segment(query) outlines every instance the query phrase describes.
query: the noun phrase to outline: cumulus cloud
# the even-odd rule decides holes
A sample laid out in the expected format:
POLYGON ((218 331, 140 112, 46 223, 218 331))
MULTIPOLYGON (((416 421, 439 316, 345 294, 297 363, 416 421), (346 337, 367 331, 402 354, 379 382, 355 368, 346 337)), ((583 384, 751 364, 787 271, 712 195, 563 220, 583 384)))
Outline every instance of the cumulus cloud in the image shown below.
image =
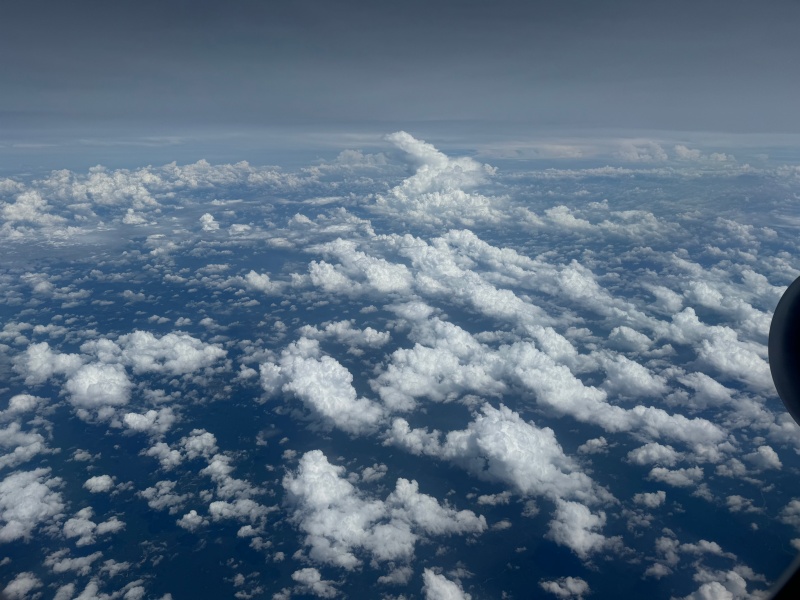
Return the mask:
POLYGON ((671 467, 675 465, 683 456, 671 446, 652 442, 633 450, 626 455, 629 462, 642 466, 652 464, 671 467))
POLYGON ((331 339, 348 346, 352 349, 362 347, 379 348, 388 343, 391 337, 390 333, 386 331, 378 331, 371 327, 360 329, 353 327, 355 320, 325 323, 322 329, 306 325, 298 331, 304 338, 321 340, 331 339))
POLYGON ((33 385, 45 382, 56 373, 60 375, 74 373, 84 362, 78 354, 64 354, 52 351, 47 341, 35 344, 31 344, 15 361, 15 370, 25 378, 26 384, 33 385))
POLYGON ((118 354, 124 364, 130 365, 135 373, 162 372, 174 375, 184 375, 209 367, 227 355, 226 351, 215 344, 206 344, 198 339, 184 333, 171 333, 158 337, 149 332, 139 330, 119 337, 116 342, 120 349, 109 348, 111 354, 118 354))
POLYGON ((79 547, 95 543, 96 539, 96 535, 104 535, 117 532, 125 528, 125 523, 121 521, 115 516, 101 523, 97 523, 92 520, 94 512, 91 507, 87 507, 77 512, 74 517, 70 518, 65 522, 62 530, 63 534, 66 538, 76 538, 75 545, 79 547))
POLYGON ((564 577, 556 580, 543 580, 539 582, 540 587, 544 590, 560 598, 568 599, 573 598, 579 600, 590 594, 591 590, 587 582, 579 577, 564 577))
MULTIPOLYGON (((618 156, 642 166, 497 171, 470 158, 449 156, 401 131, 387 139, 413 165, 407 173, 396 157, 345 151, 337 160, 290 173, 247 165, 176 164, 134 170, 95 168, 85 175, 61 171, 37 178, 0 179, 0 219, 7 246, 24 241, 30 272, 0 274, 3 302, 11 313, 0 334, 0 355, 15 368, 7 392, 52 383, 62 389, 14 395, 0 415, 0 468, 14 469, 41 458, 65 421, 51 418, 67 402, 79 418, 108 423, 107 436, 124 435, 120 443, 141 445, 141 461, 167 472, 183 465, 213 484, 200 492, 159 476, 141 485, 134 503, 171 513, 176 526, 191 531, 233 520, 243 541, 259 551, 269 548, 268 518, 276 508, 259 501, 280 491, 233 476, 239 448, 221 451, 216 436, 190 421, 205 401, 236 397, 236 415, 267 410, 275 420, 275 441, 260 427, 259 448, 286 460, 285 505, 302 541, 295 561, 293 586, 276 595, 339 595, 351 570, 365 564, 384 568, 379 585, 408 585, 417 569, 410 561, 421 540, 451 534, 476 535, 487 528, 483 518, 421 493, 414 480, 389 478, 391 461, 380 454, 351 454, 382 441, 413 454, 421 468, 434 459, 461 468, 472 481, 467 499, 491 513, 495 529, 509 526, 508 510, 545 516, 549 539, 588 561, 623 547, 609 532, 618 493, 631 535, 657 537, 654 562, 642 563, 641 542, 625 550, 648 577, 665 578, 679 572, 681 556, 691 557, 699 589, 690 597, 744 596, 745 567, 711 573, 701 561, 735 560, 714 541, 683 542, 644 523, 681 524, 679 503, 666 510, 667 492, 624 489, 604 468, 612 458, 650 480, 650 487, 679 486, 756 522, 761 531, 768 526, 754 497, 781 470, 793 469, 796 425, 776 410, 765 348, 771 310, 794 273, 795 244, 763 224, 794 219, 777 195, 762 213, 731 199, 698 201, 689 181, 712 185, 721 198, 741 182, 730 176, 746 173, 762 189, 792 189, 798 169, 739 168, 730 156, 646 139, 622 140, 618 156), (126 243, 126 253, 87 249, 87 266, 40 261, 47 243, 64 247, 91 239, 93 244, 126 243), (309 418, 335 464, 346 464, 348 472, 304 450, 289 422, 309 418), (121 334, 116 309, 140 303, 129 317, 154 329, 121 334), (269 404, 249 406, 247 390, 258 378, 269 404), (229 355, 241 360, 241 376, 228 379, 229 355), (146 223, 148 238, 120 239, 146 223), (169 324, 200 333, 168 332, 169 324), (174 435, 178 415, 187 426, 174 435)), ((146 592, 134 579, 118 591, 100 591, 117 564, 75 551, 126 525, 116 516, 102 521, 88 508, 66 514, 56 480, 46 471, 28 481, 18 472, 3 481, 1 542, 61 535, 76 554, 47 548, 47 564, 55 573, 90 579, 62 586, 55 597, 142 597, 146 592)), ((444 573, 425 569, 423 597, 463 597, 462 567, 444 573)), ((590 592, 582 579, 546 577, 539 592, 578 598, 590 592)), ((93 471, 84 491, 114 492, 116 472, 93 471)), ((91 437, 63 456, 101 457, 91 437)), ((795 498, 777 516, 786 525, 800 524, 795 498)), ((18 594, 41 594, 39 587, 20 575, 18 594)), ((60 456, 46 456, 46 462, 60 469, 60 456)), ((267 462, 272 484, 280 466, 267 462)), ((239 598, 255 592, 239 585, 239 598)))
POLYGON ((161 435, 168 431, 175 422, 176 418, 171 408, 167 407, 157 410, 150 410, 143 414, 133 413, 126 413, 123 417, 123 421, 126 427, 134 431, 147 433, 151 435, 161 435))
POLYGON ((649 479, 662 482, 677 487, 690 487, 695 485, 703 478, 704 474, 703 469, 699 467, 684 468, 672 470, 662 467, 654 467, 650 472, 648 476, 649 479))
POLYGON ((31 471, 21 471, 9 474, 0 484, 0 543, 9 542, 22 538, 28 540, 39 525, 50 523, 61 515, 64 508, 61 494, 54 490, 61 484, 61 479, 49 477, 50 469, 42 468, 31 471))
POLYGON ((495 208, 502 200, 485 196, 471 190, 495 173, 489 165, 482 165, 470 157, 450 158, 428 143, 417 139, 405 132, 400 131, 387 136, 388 140, 411 157, 418 166, 416 173, 382 195, 376 197, 375 210, 392 214, 402 214, 404 218, 417 220, 429 224, 458 223, 471 224, 475 222, 497 221, 503 214, 495 208))
POLYGON ((309 265, 309 277, 312 284, 328 292, 354 297, 365 295, 384 296, 388 294, 407 294, 411 289, 413 280, 411 272, 405 265, 391 262, 358 249, 358 244, 353 241, 339 238, 334 241, 314 247, 327 259, 336 259, 336 264, 323 261, 312 261, 309 265))
POLYGON ((423 590, 426 600, 469 600, 473 597, 464 591, 458 583, 448 579, 443 575, 435 573, 433 570, 426 568, 423 572, 423 590))
POLYGON ((653 374, 644 366, 624 356, 601 353, 598 357, 599 362, 605 371, 607 377, 602 387, 611 395, 631 398, 659 396, 664 394, 668 389, 664 378, 653 374))
MULTIPOLYGON (((45 438, 36 431, 30 432, 22 432, 20 424, 15 422, 10 424, 5 428, 0 428, 0 447, 7 452, 0 456, 0 468, 15 467, 30 460, 38 454, 54 452, 46 446, 45 438)), ((9 411, 14 414, 10 406, 9 411)))
POLYGON ((195 532, 202 527, 208 524, 208 520, 200 515, 194 509, 191 510, 176 521, 177 525, 191 532, 195 532))
POLYGON ((604 437, 600 436, 600 437, 591 439, 580 445, 577 450, 579 454, 603 454, 608 452, 608 447, 609 445, 607 441, 604 437))
MULTIPOLYGON (((15 361, 15 370, 25 377, 26 383, 35 385, 46 381, 55 375, 66 375, 64 386, 68 398, 81 418, 89 418, 94 415, 101 419, 110 419, 116 414, 116 410, 129 402, 133 385, 129 377, 126 366, 137 374, 157 372, 175 376, 185 375, 210 368, 227 355, 225 350, 213 344, 207 344, 186 334, 169 333, 160 338, 148 332, 136 330, 132 333, 118 337, 116 341, 101 339, 86 342, 80 347, 84 355, 60 353, 52 350, 47 342, 32 344, 15 361)), ((162 409, 157 412, 151 411, 143 415, 129 413, 124 417, 126 425, 133 430, 154 433, 164 433, 175 420, 169 409, 162 409)))
POLYGON ((183 461, 183 456, 180 451, 169 447, 170 446, 163 442, 158 442, 146 450, 142 451, 143 455, 155 458, 160 461, 161 469, 170 470, 179 465, 183 461))
POLYGON ((676 159, 680 161, 693 162, 722 163, 728 163, 736 160, 734 156, 723 152, 713 152, 707 155, 697 149, 689 147, 683 144, 676 144, 673 148, 676 159))
POLYGON ((10 398, 7 409, 1 413, 4 418, 13 417, 31 411, 44 402, 44 399, 30 394, 17 394, 10 398))
POLYGON ((638 493, 634 495, 633 500, 635 503, 649 508, 656 508, 664 504, 666 500, 666 492, 662 490, 652 493, 638 493))
MULTIPOLYGON (((556 414, 570 416, 580 421, 599 425, 609 432, 631 431, 644 432, 656 438, 664 437, 693 445, 716 445, 726 436, 720 427, 703 418, 688 418, 680 414, 670 414, 661 408, 639 405, 629 409, 610 403, 606 391, 584 384, 563 362, 574 361, 575 349, 568 341, 551 330, 533 328, 544 351, 531 342, 517 342, 492 349, 458 326, 435 317, 414 320, 412 337, 418 341, 413 348, 396 350, 389 365, 372 383, 384 402, 393 410, 409 410, 415 406, 417 397, 424 396, 441 402, 473 390, 485 394, 496 394, 506 390, 510 383, 533 392, 539 405, 556 414)), ((664 388, 662 380, 648 378, 639 391, 650 394, 664 388)))
POLYGON ((561 545, 568 547, 579 557, 585 560, 593 553, 610 549, 620 544, 620 538, 609 538, 599 533, 606 521, 605 513, 601 511, 596 514, 591 512, 588 507, 578 502, 558 500, 554 516, 550 523, 546 537, 561 545))
POLYGON ((4 595, 11 600, 23 600, 31 597, 30 592, 42 586, 42 582, 32 572, 23 572, 16 575, 14 579, 10 581, 3 591, 4 595))
POLYGON ((738 495, 731 495, 726 498, 726 502, 728 509, 732 512, 738 512, 753 513, 762 512, 763 509, 758 508, 753 505, 753 501, 742 496, 738 495))
POLYGON ((190 459, 194 459, 201 456, 208 460, 218 453, 218 448, 216 438, 213 434, 203 429, 193 429, 189 435, 181 439, 181 446, 186 455, 190 459))
POLYGON ((202 230, 208 232, 215 231, 219 229, 219 223, 215 220, 214 216, 209 213, 205 213, 199 218, 202 228, 202 230))
POLYGON ((775 469, 781 469, 783 465, 774 449, 766 445, 760 446, 753 452, 744 456, 744 459, 751 463, 755 468, 760 470, 775 469))
POLYGON ((333 581, 324 580, 318 570, 314 568, 303 568, 292 573, 292 578, 298 585, 298 592, 310 594, 317 597, 324 598, 334 598, 338 595, 338 591, 333 581))
POLYGON ((279 389, 298 398, 310 412, 326 426, 333 426, 350 433, 361 433, 373 431, 385 416, 381 407, 368 399, 358 396, 352 384, 353 380, 352 374, 334 358, 320 354, 317 340, 302 339, 289 346, 282 354, 279 366, 268 364, 262 365, 261 372, 262 385, 267 393, 273 394, 279 389))
POLYGON ((280 293, 285 286, 279 282, 272 281, 267 273, 259 274, 252 270, 247 273, 243 279, 245 286, 249 289, 261 292, 268 295, 275 295, 280 293))
POLYGON ((746 566, 737 566, 730 570, 714 570, 700 566, 693 578, 696 582, 701 584, 699 589, 680 600, 705 600, 711 598, 729 600, 743 600, 764 592, 753 590, 748 590, 748 580, 758 582, 763 581, 763 577, 758 575, 746 566))
POLYGON ((624 325, 613 328, 609 335, 609 341, 618 348, 622 350, 638 352, 643 352, 649 349, 652 344, 652 340, 646 335, 627 326, 624 325))
POLYGON ((91 554, 77 557, 71 557, 69 549, 63 549, 52 553, 45 558, 44 565, 50 568, 53 573, 58 574, 72 572, 80 576, 86 576, 90 574, 94 563, 104 555, 99 550, 91 554))
POLYGON ((138 494, 147 501, 149 507, 155 510, 168 510, 169 514, 175 514, 184 506, 186 502, 191 496, 188 494, 179 494, 175 492, 176 483, 168 480, 158 481, 154 486, 149 487, 138 494))
POLYGON ((395 419, 387 436, 387 442, 402 447, 415 454, 424 454, 451 461, 479 477, 509 484, 521 495, 541 494, 552 498, 572 497, 591 501, 601 495, 594 483, 563 451, 551 428, 539 428, 534 424, 523 420, 517 413, 502 405, 497 409, 486 403, 465 430, 449 431, 442 442, 439 431, 412 430, 404 419, 395 419))
POLYGON ((128 403, 132 385, 124 368, 117 364, 90 363, 79 368, 67 381, 65 385, 71 403, 78 408, 89 409, 98 409, 108 406, 120 406, 128 403))
POLYGON ((297 472, 286 475, 283 482, 292 511, 291 520, 305 535, 304 545, 309 548, 309 556, 315 561, 351 570, 360 566, 363 559, 358 555, 365 555, 378 562, 397 561, 407 562, 413 557, 415 544, 423 536, 480 533, 487 529, 485 518, 466 510, 458 511, 440 503, 433 497, 420 493, 416 482, 398 478, 394 491, 383 501, 367 497, 344 478, 344 468, 330 464, 322 451, 314 450, 301 456, 297 472))
POLYGON ((625 161, 632 162, 653 162, 666 161, 669 157, 662 147, 657 142, 649 140, 627 140, 620 142, 617 156, 625 161))
POLYGON ((102 475, 98 476, 94 476, 85 481, 83 487, 92 493, 105 493, 114 489, 115 485, 112 477, 108 475, 102 475))

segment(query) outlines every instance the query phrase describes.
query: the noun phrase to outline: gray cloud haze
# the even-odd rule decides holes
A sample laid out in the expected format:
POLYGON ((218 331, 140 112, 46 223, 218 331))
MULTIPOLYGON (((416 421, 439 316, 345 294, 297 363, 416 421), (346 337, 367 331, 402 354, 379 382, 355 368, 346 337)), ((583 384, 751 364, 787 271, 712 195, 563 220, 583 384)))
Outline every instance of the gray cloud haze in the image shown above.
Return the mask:
POLYGON ((222 138, 253 130, 386 131, 392 126, 491 132, 499 136, 531 136, 546 131, 605 129, 782 133, 800 133, 794 102, 800 91, 800 81, 792 75, 800 49, 795 29, 800 13, 798 2, 705 1, 660 3, 623 1, 600 3, 581 0, 524 2, 418 1, 387 3, 302 1, 256 2, 83 2, 76 4, 35 0, 5 6, 0 24, 0 86, 0 144, 26 152, 41 151, 41 145, 70 143, 90 146, 122 140, 153 146, 176 144, 177 138, 201 134, 222 138))

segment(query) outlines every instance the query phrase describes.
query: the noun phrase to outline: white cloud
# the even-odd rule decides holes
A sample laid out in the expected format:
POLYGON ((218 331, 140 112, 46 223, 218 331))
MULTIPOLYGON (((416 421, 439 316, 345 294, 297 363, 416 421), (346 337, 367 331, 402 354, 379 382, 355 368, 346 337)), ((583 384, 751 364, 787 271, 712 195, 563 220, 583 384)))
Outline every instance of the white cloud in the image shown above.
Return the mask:
POLYGON ((781 510, 780 517, 781 522, 791 525, 800 530, 800 499, 794 498, 781 510))
POLYGON ((0 217, 9 224, 22 224, 44 226, 54 226, 66 222, 65 218, 51 213, 52 208, 42 196, 40 192, 35 190, 28 190, 17 195, 13 204, 0 203, 0 217))
POLYGON ((268 295, 276 295, 281 293, 285 287, 283 283, 271 281, 269 275, 265 273, 259 274, 252 270, 247 273, 243 279, 245 285, 249 289, 261 292, 268 295))
POLYGON ((225 501, 214 501, 209 504, 209 515, 215 522, 224 519, 234 519, 247 522, 262 527, 268 514, 272 510, 248 498, 237 498, 231 502, 225 501))
POLYGON ((485 505, 498 505, 509 504, 511 497, 511 493, 508 491, 497 494, 492 494, 482 495, 478 496, 477 500, 478 504, 485 505))
POLYGON ((112 477, 108 475, 101 475, 99 476, 93 476, 84 482, 83 487, 92 493, 104 493, 109 492, 114 489, 115 485, 112 477))
POLYGON ((218 222, 216 222, 214 216, 209 213, 204 213, 199 219, 202 227, 202 231, 209 232, 218 230, 220 226, 218 222))
POLYGON ((781 469, 783 465, 774 449, 766 445, 762 445, 757 448, 755 452, 745 455, 744 459, 752 464, 755 468, 760 470, 777 469, 781 469))
POLYGON ((715 369, 722 374, 735 380, 743 382, 758 392, 772 393, 773 386, 768 363, 762 356, 765 352, 765 346, 740 340, 737 332, 730 327, 719 325, 710 326, 701 322, 693 308, 688 307, 673 316, 669 331, 670 338, 679 343, 694 345, 699 359, 705 364, 715 369))
POLYGON ((638 493, 634 495, 633 500, 635 503, 649 508, 656 508, 664 504, 666 500, 666 492, 662 490, 652 493, 638 493))
POLYGON ((680 600, 706 600, 710 599, 731 600, 743 600, 754 597, 763 597, 764 591, 748 590, 748 580, 755 581, 763 581, 763 577, 756 575, 749 567, 738 565, 731 570, 713 570, 700 566, 692 579, 701 584, 698 590, 680 600))
POLYGON ((698 150, 682 144, 676 144, 673 149, 677 160, 691 162, 718 163, 730 163, 735 161, 735 156, 722 152, 713 152, 707 155, 698 150))
POLYGON ((355 320, 324 323, 323 329, 307 325, 299 329, 299 333, 305 338, 322 340, 327 338, 331 338, 352 348, 365 347, 378 348, 388 343, 391 338, 390 332, 384 331, 378 331, 371 327, 360 329, 353 327, 355 320))
POLYGON ((29 593, 42 586, 42 582, 36 577, 34 573, 28 572, 22 572, 14 577, 3 590, 3 594, 10 600, 23 600, 34 597, 29 593))
POLYGON ((403 586, 407 585, 413 575, 413 571, 411 567, 406 566, 404 567, 399 567, 395 569, 388 574, 378 578, 378 583, 384 585, 394 585, 403 586))
POLYGON ((113 406, 120 406, 128 403, 132 386, 123 366, 116 364, 91 363, 81 367, 67 379, 64 387, 69 394, 70 401, 76 408, 100 410, 104 407, 113 406))
MULTIPOLYGON (((763 511, 753 492, 795 466, 796 424, 776 411, 765 344, 771 310, 794 273, 794 242, 763 226, 767 221, 792 225, 789 200, 777 198, 767 212, 720 198, 738 185, 735 175, 748 172, 760 189, 795 185, 796 167, 768 171, 731 165, 733 157, 652 140, 626 140, 617 149, 632 162, 688 159, 659 168, 539 169, 498 172, 469 158, 453 158, 404 133, 388 138, 415 163, 410 176, 390 158, 353 152, 294 173, 246 165, 171 165, 133 170, 94 169, 85 175, 61 171, 36 179, 0 180, 4 242, 24 241, 31 272, 0 275, 3 303, 13 314, 0 333, 0 354, 16 368, 7 391, 54 382, 37 397, 16 395, 0 415, 0 466, 15 468, 50 451, 44 440, 61 440, 62 419, 52 419, 67 400, 81 419, 105 421, 109 443, 143 444, 139 459, 152 469, 188 468, 213 482, 202 491, 148 480, 137 503, 168 511, 188 530, 231 518, 253 548, 267 549, 266 519, 276 507, 261 505, 280 469, 272 463, 263 488, 233 476, 239 447, 220 452, 215 436, 192 423, 199 403, 236 396, 236 416, 266 409, 275 420, 275 444, 261 425, 258 445, 296 467, 286 481, 302 479, 296 459, 304 456, 288 421, 311 417, 327 453, 350 471, 335 474, 352 487, 334 508, 310 510, 311 491, 289 507, 303 542, 295 560, 305 562, 327 545, 384 570, 380 583, 407 583, 422 570, 405 561, 422 538, 479 528, 472 512, 459 521, 446 501, 425 496, 408 479, 389 479, 389 447, 357 460, 349 451, 385 441, 418 455, 421 468, 433 458, 459 467, 476 481, 467 497, 504 527, 507 510, 536 514, 535 496, 550 524, 551 538, 589 560, 620 547, 603 524, 603 513, 618 515, 612 491, 622 497, 630 535, 663 535, 639 526, 643 521, 680 523, 680 504, 664 509, 667 493, 624 490, 603 468, 607 456, 624 457, 621 467, 659 483, 650 487, 679 486, 745 518, 763 511), (87 261, 61 269, 47 245, 89 241, 87 261), (113 305, 143 309, 129 317, 156 329, 119 335, 113 305), (355 533, 340 523, 353 506, 378 515, 355 533), (256 363, 268 405, 245 403, 257 377, 256 363), (241 376, 231 376, 228 355, 241 357, 241 376), (146 222, 148 239, 123 237, 146 222), (696 201, 708 182, 720 196, 696 201), (170 322, 200 334, 166 333, 170 322), (341 529, 329 537, 325 515, 341 529), (377 215, 374 224, 359 216, 365 209, 377 215), (291 448, 276 443, 283 435, 294 439, 291 448), (177 415, 186 427, 174 436, 177 415), (295 344, 276 346, 291 335, 295 344)), ((64 535, 73 549, 125 526, 116 516, 97 524, 90 511, 65 516, 33 498, 19 503, 46 516, 17 515, 2 528, 2 540, 64 535)), ((683 544, 664 533, 652 560, 630 555, 648 576, 667 578, 678 571, 678 555, 695 560, 726 558, 712 542, 683 544)), ((102 594, 99 559, 80 583, 63 586, 58 596, 142 596, 141 584, 102 594)), ((328 589, 326 566, 303 564, 292 590, 300 595, 328 589)), ((735 576, 697 572, 697 594, 739 594, 735 576)), ((72 575, 86 565, 65 553, 50 561, 72 575)), ((566 579, 548 578, 548 592, 579 596, 566 579)), ((68 448, 63 460, 100 454, 88 437, 80 453, 68 448)), ((778 517, 790 525, 800 521, 793 499, 778 517)), ((63 502, 57 488, 48 474, 36 480, 63 502)), ((347 586, 342 572, 330 594, 347 586)))
MULTIPOLYGON (((517 342, 492 349, 456 325, 433 318, 413 321, 411 337, 418 341, 412 349, 399 349, 392 354, 390 365, 371 382, 383 401, 391 410, 409 410, 415 406, 415 398, 423 396, 438 401, 444 401, 473 390, 485 395, 501 393, 512 383, 534 393, 537 404, 556 414, 568 415, 580 421, 599 425, 609 432, 631 431, 681 441, 691 445, 716 445, 726 436, 720 427, 703 418, 690 419, 680 414, 670 414, 659 408, 637 405, 630 409, 609 403, 605 391, 584 384, 560 361, 577 362, 574 347, 563 337, 539 327, 537 345, 531 342, 517 342), (537 349, 540 344, 547 352, 537 349)), ((649 394, 662 389, 663 381, 645 377, 642 389, 649 394)))
POLYGON ((173 375, 185 375, 211 366, 226 356, 226 351, 215 344, 206 344, 198 339, 183 333, 169 333, 159 338, 149 332, 137 330, 129 334, 121 336, 116 341, 121 350, 120 357, 124 364, 130 365, 135 373, 164 372, 173 375))
POLYGON ((608 452, 608 447, 609 445, 607 441, 604 437, 600 436, 600 437, 591 439, 580 445, 576 451, 580 454, 603 454, 608 452))
POLYGON ((291 345, 282 353, 279 370, 272 366, 262 366, 261 380, 266 392, 274 394, 280 384, 284 392, 294 394, 324 425, 336 427, 350 433, 363 433, 375 430, 384 417, 383 409, 375 403, 365 398, 359 398, 352 384, 353 378, 350 372, 335 359, 326 355, 319 357, 318 342, 302 338, 298 342, 291 345))
POLYGON ((674 146, 674 150, 676 157, 680 160, 688 160, 692 161, 701 159, 702 154, 699 150, 695 149, 691 149, 684 145, 679 144, 674 146))
POLYGON ((585 596, 591 594, 591 590, 587 582, 579 577, 564 577, 556 580, 543 580, 539 582, 541 588, 559 598, 569 599, 572 598, 579 600, 585 596))
POLYGON ((557 500, 555 514, 550 523, 546 537, 561 545, 567 546, 580 558, 586 560, 591 554, 601 551, 606 551, 619 545, 619 538, 608 538, 598 532, 605 524, 606 520, 605 513, 601 511, 596 514, 591 512, 588 507, 580 503, 571 501, 557 500))
POLYGON ((620 349, 627 351, 643 352, 649 349, 652 344, 652 340, 646 335, 627 326, 623 325, 613 328, 609 335, 609 341, 620 349))
POLYGON ((77 537, 76 546, 80 546, 90 544, 95 541, 94 534, 96 527, 96 523, 90 520, 94 511, 89 507, 80 510, 74 517, 67 520, 63 527, 63 535, 68 538, 73 538, 77 537))
POLYGON ((8 408, 3 413, 3 417, 18 415, 31 411, 44 402, 44 399, 39 397, 28 394, 18 394, 11 397, 8 403, 8 408))
POLYGON ((58 518, 64 509, 61 493, 53 490, 60 485, 61 479, 48 477, 51 469, 42 468, 31 471, 15 472, 5 478, 0 485, 0 543, 8 542, 23 538, 28 540, 39 525, 46 524, 58 518))
POLYGON ((627 460, 634 464, 642 466, 652 464, 670 467, 674 466, 683 456, 671 446, 652 442, 633 450, 627 454, 627 460))
POLYGON ((365 554, 375 561, 408 561, 413 557, 415 544, 421 536, 476 533, 486 530, 487 526, 484 518, 466 510, 459 511, 440 504, 432 497, 419 493, 417 483, 403 479, 397 479, 395 490, 384 501, 368 498, 344 478, 345 468, 330 464, 322 451, 315 450, 302 455, 297 473, 291 473, 284 478, 283 485, 292 510, 291 519, 305 534, 304 545, 309 547, 309 557, 315 561, 352 570, 363 564, 358 554, 365 554))
POLYGON ((626 140, 619 143, 619 149, 616 154, 620 159, 630 162, 659 162, 668 160, 668 155, 664 150, 657 142, 649 140, 626 140))
POLYGON ((209 460, 218 452, 218 448, 215 435, 203 429, 195 429, 190 432, 190 435, 181 439, 181 446, 189 459, 194 459, 201 456, 209 460))
POLYGON ((66 573, 72 571, 77 575, 83 576, 87 576, 91 571, 93 563, 102 557, 102 552, 98 551, 88 555, 72 558, 68 549, 63 549, 52 553, 45 558, 44 565, 50 568, 55 574, 66 573))
POLYGON ((179 450, 170 448, 165 442, 158 442, 146 450, 142 451, 142 454, 148 456, 155 458, 160 462, 161 468, 167 470, 171 470, 182 462, 183 458, 179 450))
POLYGON ((502 405, 497 409, 485 403, 466 430, 448 431, 442 443, 439 431, 412 430, 404 419, 395 419, 387 436, 387 442, 402 447, 415 454, 425 454, 451 461, 479 477, 509 484, 521 495, 543 495, 553 498, 572 497, 594 502, 602 495, 590 478, 580 470, 575 462, 565 455, 551 428, 539 428, 533 423, 524 421, 517 413, 502 405))
POLYGON ((184 514, 181 518, 176 521, 177 525, 191 532, 195 532, 202 527, 208 524, 208 520, 199 515, 195 510, 190 510, 189 513, 184 514))
POLYGON ((312 261, 309 265, 309 277, 312 284, 328 292, 349 296, 373 295, 382 297, 388 294, 406 294, 411 290, 412 274, 406 265, 390 262, 380 257, 373 256, 357 249, 358 244, 353 241, 339 238, 334 241, 313 248, 329 259, 335 258, 339 263, 333 264, 323 261, 312 261))
POLYGON ((126 413, 123 418, 124 425, 134 431, 147 433, 151 435, 161 435, 167 432, 176 421, 175 415, 170 407, 165 407, 158 410, 150 410, 143 414, 133 413, 126 413))
POLYGON ((764 510, 754 506, 752 500, 743 497, 739 495, 731 495, 726 498, 726 503, 729 510, 734 513, 738 512, 753 513, 761 512, 764 510))
POLYGON ((695 372, 675 377, 679 382, 693 390, 694 394, 692 398, 693 405, 702 408, 724 404, 732 401, 732 391, 721 384, 706 374, 701 372, 695 372))
POLYGON ((672 470, 661 467, 654 467, 650 472, 648 476, 649 479, 662 482, 677 487, 690 487, 695 485, 703 478, 704 474, 702 468, 698 467, 684 468, 672 470))
POLYGON ((44 437, 37 432, 23 432, 19 423, 13 422, 4 429, 0 427, 0 447, 7 451, 0 457, 0 468, 14 467, 30 460, 38 454, 52 452, 47 446, 44 437))
POLYGON ((440 152, 430 144, 415 138, 403 131, 386 136, 389 141, 410 155, 418 165, 416 173, 388 191, 385 195, 377 195, 375 209, 380 212, 395 214, 427 224, 460 223, 466 224, 495 221, 502 218, 502 212, 497 209, 503 204, 503 200, 468 191, 485 181, 494 171, 490 166, 481 164, 469 157, 451 158, 440 152))
POLYGON ((47 342, 43 342, 35 344, 31 344, 24 353, 15 360, 15 370, 25 377, 26 384, 33 385, 45 382, 55 374, 71 374, 80 368, 83 363, 82 358, 76 354, 64 354, 53 352, 47 342))
POLYGON ((65 537, 70 538, 77 538, 75 543, 77 547, 88 545, 94 543, 96 539, 95 535, 105 535, 111 533, 115 533, 125 528, 125 523, 114 517, 98 524, 92 521, 93 511, 92 507, 87 507, 77 512, 74 517, 67 520, 64 524, 62 531, 65 537))
POLYGON ((292 579, 298 583, 298 591, 322 598, 335 598, 338 594, 334 581, 323 580, 319 571, 314 568, 304 568, 292 573, 292 579))
POLYGON ((176 483, 168 480, 157 481, 156 486, 149 487, 137 494, 147 500, 148 506, 155 510, 168 510, 169 514, 176 514, 184 506, 186 502, 191 496, 188 494, 179 494, 175 492, 176 483))
POLYGON ((426 600, 470 600, 472 596, 464 591, 458 583, 451 581, 444 576, 436 573, 432 570, 427 568, 423 572, 423 590, 426 600))
POLYGON ((663 395, 668 389, 664 378, 652 374, 647 368, 624 356, 604 352, 597 355, 600 364, 605 371, 607 378, 601 387, 612 396, 620 396, 624 398, 650 397, 663 395))

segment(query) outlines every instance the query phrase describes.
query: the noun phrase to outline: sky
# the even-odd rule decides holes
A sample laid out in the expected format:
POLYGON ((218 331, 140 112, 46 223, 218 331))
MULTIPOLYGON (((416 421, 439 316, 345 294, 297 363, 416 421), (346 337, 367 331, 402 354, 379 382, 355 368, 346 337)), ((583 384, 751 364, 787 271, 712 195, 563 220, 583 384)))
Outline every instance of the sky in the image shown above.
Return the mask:
POLYGON ((0 142, 4 156, 35 168, 65 153, 86 163, 105 155, 120 165, 148 155, 152 161, 162 156, 205 151, 209 159, 258 149, 340 145, 345 135, 373 136, 402 128, 445 143, 480 137, 500 143, 559 135, 617 136, 646 131, 780 136, 800 134, 794 106, 800 84, 792 74, 800 48, 794 26, 800 16, 800 4, 794 1, 596 2, 582 0, 517 2, 442 1, 364 2, 289 1, 269 2, 82 2, 78 5, 36 0, 5 6, 0 31, 0 86, 0 142))

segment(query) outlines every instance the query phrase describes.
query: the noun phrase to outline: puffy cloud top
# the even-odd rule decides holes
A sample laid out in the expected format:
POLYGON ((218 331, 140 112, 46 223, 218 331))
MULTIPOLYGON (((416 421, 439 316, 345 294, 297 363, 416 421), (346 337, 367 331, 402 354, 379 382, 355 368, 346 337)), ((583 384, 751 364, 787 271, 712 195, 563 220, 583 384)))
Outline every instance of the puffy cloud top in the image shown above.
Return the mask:
POLYGON ((293 509, 292 520, 305 534, 305 545, 310 548, 309 556, 315 560, 351 570, 361 565, 362 559, 356 555, 363 553, 379 562, 392 561, 407 561, 412 558, 415 544, 421 535, 438 535, 460 533, 480 533, 487 528, 485 519, 467 510, 459 511, 439 503, 433 497, 419 493, 417 482, 397 479, 395 490, 383 501, 366 497, 344 478, 344 468, 330 464, 323 452, 316 450, 304 454, 295 473, 285 476, 283 484, 293 509))

